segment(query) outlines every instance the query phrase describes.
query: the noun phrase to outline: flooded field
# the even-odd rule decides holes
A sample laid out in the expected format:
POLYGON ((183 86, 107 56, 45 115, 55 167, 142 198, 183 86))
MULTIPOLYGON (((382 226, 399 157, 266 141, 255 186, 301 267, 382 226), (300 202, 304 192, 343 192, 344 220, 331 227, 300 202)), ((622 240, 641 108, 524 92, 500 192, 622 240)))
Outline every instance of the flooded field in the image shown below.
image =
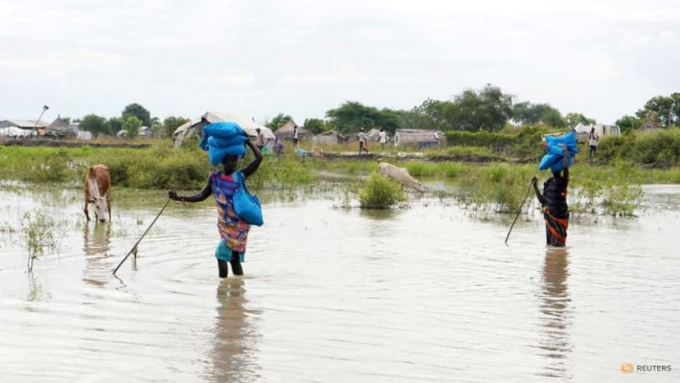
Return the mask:
POLYGON ((114 219, 110 224, 87 223, 82 212, 81 190, 33 191, 4 183, 0 193, 0 371, 2 382, 476 382, 542 382, 547 380, 656 382, 680 380, 680 257, 677 242, 680 224, 680 186, 645 186, 647 209, 636 218, 588 217, 571 221, 567 249, 546 249, 541 214, 535 209, 515 226, 508 247, 503 242, 513 216, 480 218, 449 200, 412 198, 410 209, 375 211, 336 208, 337 201, 326 195, 281 193, 265 201, 265 226, 251 230, 243 277, 219 280, 213 252, 218 240, 213 206, 208 202, 191 208, 173 202, 141 243, 137 260, 129 259, 114 277, 111 272, 156 216, 165 199, 163 193, 114 193, 114 219), (26 271, 26 250, 22 246, 21 223, 24 213, 40 207, 58 221, 59 251, 39 257, 30 276, 26 271), (623 363, 672 366, 672 372, 637 372, 625 377, 620 368, 623 363))

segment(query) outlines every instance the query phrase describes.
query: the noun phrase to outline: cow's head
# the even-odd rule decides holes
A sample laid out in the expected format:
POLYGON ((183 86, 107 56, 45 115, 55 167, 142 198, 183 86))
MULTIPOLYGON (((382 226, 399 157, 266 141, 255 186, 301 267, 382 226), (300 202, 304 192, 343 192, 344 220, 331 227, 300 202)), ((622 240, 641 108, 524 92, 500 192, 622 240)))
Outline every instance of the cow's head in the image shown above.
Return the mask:
POLYGON ((107 201, 106 197, 95 197, 94 200, 95 209, 94 210, 96 219, 100 221, 101 222, 105 222, 106 220, 107 208, 107 201))

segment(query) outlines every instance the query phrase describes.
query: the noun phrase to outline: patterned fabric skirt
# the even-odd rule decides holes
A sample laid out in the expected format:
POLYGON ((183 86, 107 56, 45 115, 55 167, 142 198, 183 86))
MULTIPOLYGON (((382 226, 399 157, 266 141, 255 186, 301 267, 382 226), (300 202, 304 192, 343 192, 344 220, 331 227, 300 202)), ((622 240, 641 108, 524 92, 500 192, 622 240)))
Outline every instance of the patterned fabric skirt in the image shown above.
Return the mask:
POLYGON ((544 212, 544 217, 546 228, 546 235, 547 245, 558 247, 564 247, 566 243, 568 223, 568 219, 558 218, 554 217, 545 207, 544 212))

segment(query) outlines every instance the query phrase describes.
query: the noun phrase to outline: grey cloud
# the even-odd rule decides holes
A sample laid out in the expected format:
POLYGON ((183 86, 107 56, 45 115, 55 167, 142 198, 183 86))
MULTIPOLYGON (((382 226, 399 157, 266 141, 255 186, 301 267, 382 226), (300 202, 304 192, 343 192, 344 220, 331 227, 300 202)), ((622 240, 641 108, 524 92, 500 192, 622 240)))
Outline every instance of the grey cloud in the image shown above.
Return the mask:
POLYGON ((678 51, 680 5, 670 0, 612 2, 576 0, 568 2, 482 0, 474 2, 424 0, 417 2, 374 0, 336 2, 296 0, 284 2, 257 0, 248 2, 203 0, 190 2, 176 0, 130 1, 63 0, 58 2, 9 0, 0 5, 0 17, 8 21, 0 35, 0 69, 9 74, 0 75, 0 86, 14 91, 0 93, 0 118, 30 118, 44 102, 56 105, 50 112, 73 116, 95 113, 110 116, 118 114, 127 102, 140 102, 158 116, 179 115, 194 117, 209 109, 239 112, 260 117, 286 112, 301 121, 308 117, 323 117, 325 111, 349 99, 380 107, 411 108, 429 97, 446 99, 468 87, 479 87, 491 82, 525 100, 549 102, 564 112, 579 111, 606 123, 637 109, 651 96, 679 91, 680 83, 673 70, 680 58, 678 51))

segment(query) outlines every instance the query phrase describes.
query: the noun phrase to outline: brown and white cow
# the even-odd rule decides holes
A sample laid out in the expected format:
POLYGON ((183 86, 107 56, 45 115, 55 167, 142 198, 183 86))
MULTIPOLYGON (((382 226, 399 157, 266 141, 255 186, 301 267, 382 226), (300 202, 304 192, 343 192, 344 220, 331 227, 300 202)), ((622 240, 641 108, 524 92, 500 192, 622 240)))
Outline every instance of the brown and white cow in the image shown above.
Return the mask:
POLYGON ((397 167, 391 164, 382 162, 378 166, 378 171, 389 178, 393 179, 400 183, 404 187, 409 187, 421 192, 425 189, 423 185, 412 177, 409 173, 407 169, 397 167))
POLYGON ((88 209, 88 203, 94 203, 95 207, 95 218, 101 222, 107 221, 105 215, 108 210, 108 214, 109 222, 111 219, 111 182, 108 168, 104 165, 95 165, 90 168, 85 179, 85 199, 84 212, 89 222, 90 219, 88 209))

